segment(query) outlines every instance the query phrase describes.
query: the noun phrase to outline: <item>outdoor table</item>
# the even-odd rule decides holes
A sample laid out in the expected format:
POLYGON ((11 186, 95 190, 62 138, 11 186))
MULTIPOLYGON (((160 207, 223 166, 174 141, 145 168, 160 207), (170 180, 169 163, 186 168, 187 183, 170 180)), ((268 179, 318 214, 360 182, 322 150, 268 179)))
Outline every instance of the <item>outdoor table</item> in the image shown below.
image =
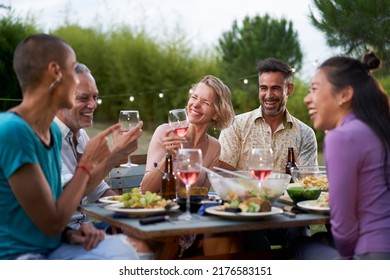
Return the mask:
MULTIPOLYGON (((88 216, 105 222, 116 228, 120 229, 125 233, 131 233, 132 236, 148 241, 157 241, 162 243, 161 251, 158 257, 161 259, 173 259, 177 258, 178 243, 180 236, 185 234, 226 233, 283 228, 300 227, 323 224, 329 224, 330 219, 329 215, 320 213, 312 213, 303 211, 299 211, 296 216, 293 218, 280 214, 274 215, 258 220, 233 220, 221 218, 222 217, 207 214, 203 216, 194 213, 192 220, 188 221, 176 220, 175 218, 181 214, 181 211, 169 212, 170 220, 164 222, 146 225, 141 225, 139 222, 140 218, 133 218, 122 216, 104 208, 104 204, 94 203, 85 205, 79 206, 79 210, 88 216)), ((276 206, 283 206, 284 204, 277 202, 276 206)))

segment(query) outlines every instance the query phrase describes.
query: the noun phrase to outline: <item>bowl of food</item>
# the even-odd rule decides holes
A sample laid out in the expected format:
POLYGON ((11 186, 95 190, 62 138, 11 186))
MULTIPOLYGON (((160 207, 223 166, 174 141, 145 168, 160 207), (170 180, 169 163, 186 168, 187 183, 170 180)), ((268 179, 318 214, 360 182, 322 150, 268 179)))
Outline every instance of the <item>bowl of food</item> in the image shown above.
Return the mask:
POLYGON ((293 184, 289 184, 287 188, 287 192, 289 196, 295 204, 302 201, 309 200, 316 200, 320 195, 322 191, 321 188, 317 187, 309 186, 302 185, 301 183, 291 183, 293 184))
POLYGON ((209 178, 212 188, 223 200, 228 201, 237 200, 242 201, 251 197, 256 197, 268 200, 271 204, 273 203, 282 196, 290 181, 291 177, 290 175, 281 173, 271 173, 267 180, 260 184, 258 180, 253 178, 249 171, 235 171, 236 175, 229 174, 224 172, 219 172, 215 174, 209 174, 209 178))
POLYGON ((289 184, 291 179, 291 176, 287 174, 281 173, 276 173, 272 172, 270 176, 263 182, 262 183, 260 189, 260 196, 261 198, 269 200, 271 204, 275 202, 283 195, 289 184))
POLYGON ((241 200, 251 196, 251 193, 258 190, 258 181, 252 177, 249 171, 235 171, 236 175, 224 172, 210 173, 208 175, 209 180, 211 184, 211 191, 215 191, 220 198, 225 201, 230 201, 236 199, 241 200))
POLYGON ((300 166, 291 168, 291 175, 294 182, 307 187, 315 187, 319 188, 323 191, 328 191, 328 181, 326 167, 324 166, 300 166))

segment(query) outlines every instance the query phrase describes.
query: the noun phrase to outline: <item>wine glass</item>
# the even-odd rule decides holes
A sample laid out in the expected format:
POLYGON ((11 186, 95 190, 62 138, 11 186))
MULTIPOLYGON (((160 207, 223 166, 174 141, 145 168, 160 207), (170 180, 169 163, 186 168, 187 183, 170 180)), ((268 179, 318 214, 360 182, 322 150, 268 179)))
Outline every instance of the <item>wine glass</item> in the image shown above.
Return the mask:
POLYGON ((271 148, 253 148, 252 147, 251 152, 249 159, 249 168, 252 175, 255 178, 259 181, 259 185, 261 186, 261 183, 265 181, 270 175, 272 170, 273 164, 273 152, 271 148))
POLYGON ((168 122, 170 126, 174 129, 174 133, 179 136, 182 137, 186 137, 189 123, 189 121, 187 113, 185 109, 174 109, 169 111, 168 116, 168 122))
POLYGON ((190 210, 190 191, 191 185, 195 183, 199 176, 201 170, 202 164, 202 151, 199 149, 187 148, 179 149, 178 151, 176 163, 177 173, 182 182, 186 185, 186 212, 179 216, 178 219, 183 220, 191 220, 192 216, 190 210))
MULTIPOLYGON (((138 124, 140 120, 139 115, 139 111, 135 110, 121 110, 119 116, 119 122, 121 126, 120 130, 122 135, 123 134, 124 134, 130 130, 130 129, 138 124)), ((122 167, 126 167, 137 166, 137 164, 133 164, 131 161, 131 157, 129 154, 128 158, 128 162, 125 164, 121 164, 122 167)))

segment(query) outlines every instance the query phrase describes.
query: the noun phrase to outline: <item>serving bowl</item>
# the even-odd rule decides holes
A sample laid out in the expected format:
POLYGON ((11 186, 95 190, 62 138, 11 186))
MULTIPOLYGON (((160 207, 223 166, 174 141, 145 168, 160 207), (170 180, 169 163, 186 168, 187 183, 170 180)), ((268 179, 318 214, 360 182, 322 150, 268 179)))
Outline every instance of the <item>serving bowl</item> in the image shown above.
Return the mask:
POLYGON ((291 175, 294 182, 303 185, 307 187, 317 187, 324 191, 328 191, 328 181, 326 167, 324 166, 298 166, 300 167, 295 167, 291 168, 291 175))
POLYGON ((296 204, 299 202, 307 200, 316 200, 320 195, 322 191, 321 188, 317 187, 305 186, 299 183, 292 183, 294 184, 289 184, 286 191, 294 203, 296 204))
POLYGON ((230 201, 234 199, 243 200, 254 196, 266 199, 272 204, 273 203, 282 196, 290 181, 291 177, 290 175, 281 173, 271 173, 267 180, 260 185, 258 180, 252 177, 249 171, 236 171, 237 176, 223 172, 218 172, 215 174, 208 174, 212 188, 220 197, 222 199, 226 201, 230 201))

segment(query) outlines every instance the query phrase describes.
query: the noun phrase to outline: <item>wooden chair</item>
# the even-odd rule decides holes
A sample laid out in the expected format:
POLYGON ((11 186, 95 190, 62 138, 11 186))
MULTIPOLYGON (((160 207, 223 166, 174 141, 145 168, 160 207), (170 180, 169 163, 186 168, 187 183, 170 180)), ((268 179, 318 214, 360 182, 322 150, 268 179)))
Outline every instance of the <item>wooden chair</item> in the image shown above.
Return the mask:
POLYGON ((108 180, 112 190, 119 194, 122 194, 130 189, 135 187, 139 187, 144 175, 146 166, 146 162, 147 154, 140 154, 138 155, 131 155, 131 162, 139 165, 138 166, 126 167, 118 167, 114 168, 110 171, 108 180))

